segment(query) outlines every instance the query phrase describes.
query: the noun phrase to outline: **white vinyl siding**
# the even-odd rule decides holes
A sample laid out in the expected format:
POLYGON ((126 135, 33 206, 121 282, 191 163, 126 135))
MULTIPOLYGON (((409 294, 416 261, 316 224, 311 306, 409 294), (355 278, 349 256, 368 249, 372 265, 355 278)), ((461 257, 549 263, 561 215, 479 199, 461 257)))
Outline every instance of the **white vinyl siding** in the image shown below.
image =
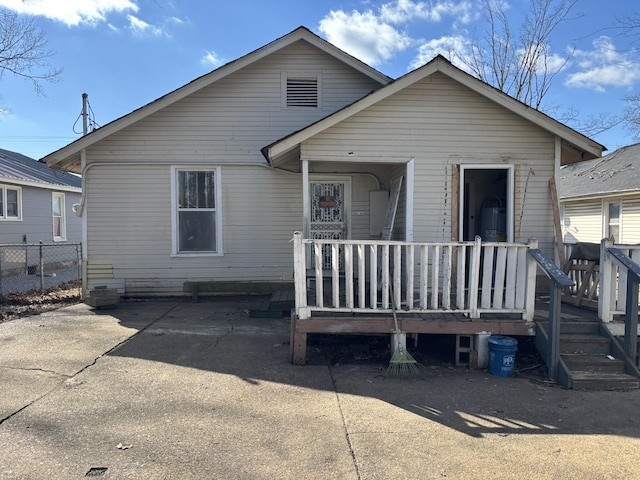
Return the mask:
POLYGON ((631 199, 623 201, 623 217, 621 231, 622 242, 626 244, 636 244, 640 243, 640 199, 637 198, 631 199))
POLYGON ((570 243, 584 242, 593 243, 600 243, 603 237, 603 219, 602 202, 599 198, 593 201, 565 202, 565 213, 564 218, 565 228, 564 243, 570 243))
POLYGON ((18 187, 6 185, 0 185, 0 220, 18 221, 22 220, 22 189, 18 187))
POLYGON ((414 218, 414 241, 451 241, 452 170, 455 165, 494 164, 513 165, 515 169, 514 188, 514 223, 515 241, 524 242, 533 237, 537 238, 542 248, 551 254, 553 242, 553 225, 548 183, 554 172, 555 137, 440 73, 436 73, 428 78, 395 94, 303 143, 301 150, 302 159, 310 161, 334 161, 397 164, 404 165, 413 158, 415 167, 414 218))
MULTIPOLYGON (((124 291, 161 294, 183 294, 182 283, 191 280, 292 282, 293 259, 290 241, 294 231, 302 229, 302 181, 300 175, 268 169, 260 148, 341 108, 380 86, 377 82, 301 40, 110 136, 87 150, 87 224, 87 261, 112 270, 114 278, 107 280, 89 275, 87 287, 108 284, 124 291), (175 232, 172 225, 171 168, 206 168, 211 165, 220 167, 221 237, 225 255, 202 256, 172 255, 175 232), (297 75, 317 76, 321 71, 322 108, 281 108, 282 72, 293 72, 297 75)), ((364 215, 357 220, 369 220, 364 215)))
POLYGON ((53 241, 66 241, 66 220, 65 197, 65 193, 52 192, 52 210, 53 232, 53 241))

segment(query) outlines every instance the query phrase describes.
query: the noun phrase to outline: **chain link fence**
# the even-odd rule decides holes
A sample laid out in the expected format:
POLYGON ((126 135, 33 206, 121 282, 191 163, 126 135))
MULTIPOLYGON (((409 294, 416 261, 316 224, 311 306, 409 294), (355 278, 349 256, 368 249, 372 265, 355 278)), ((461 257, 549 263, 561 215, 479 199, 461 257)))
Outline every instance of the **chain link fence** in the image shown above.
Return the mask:
POLYGON ((82 252, 80 244, 0 244, 0 295, 24 292, 35 289, 44 290, 75 280, 81 280, 82 274, 82 252))

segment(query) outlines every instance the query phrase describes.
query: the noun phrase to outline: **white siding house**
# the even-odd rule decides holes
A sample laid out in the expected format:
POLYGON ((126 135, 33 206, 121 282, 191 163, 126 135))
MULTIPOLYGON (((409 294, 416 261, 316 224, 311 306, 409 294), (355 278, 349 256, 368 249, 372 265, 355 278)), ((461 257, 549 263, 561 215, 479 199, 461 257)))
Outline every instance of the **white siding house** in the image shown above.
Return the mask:
POLYGON ((617 244, 640 244, 640 144, 634 144, 615 151, 603 157, 567 166, 562 169, 558 179, 558 189, 563 221, 563 237, 565 243, 599 243, 604 238, 612 238, 617 244))
POLYGON ((237 286, 237 290, 276 286, 293 281, 292 235, 301 230, 307 238, 342 239, 380 239, 380 220, 385 218, 384 200, 402 178, 393 238, 411 241, 446 241, 473 240, 478 235, 498 241, 523 242, 535 236, 544 250, 551 253, 554 234, 548 183, 562 165, 600 156, 604 147, 457 69, 442 57, 394 81, 333 46, 303 27, 204 76, 48 155, 44 160, 52 167, 82 173, 85 183, 82 211, 85 236, 85 292, 98 285, 112 286, 125 295, 185 294, 184 283, 198 281, 237 286))
POLYGON ((79 202, 81 197, 81 180, 78 176, 49 168, 45 164, 16 152, 0 149, 0 244, 53 243, 80 243, 82 239, 81 219, 72 212, 73 205, 79 202))

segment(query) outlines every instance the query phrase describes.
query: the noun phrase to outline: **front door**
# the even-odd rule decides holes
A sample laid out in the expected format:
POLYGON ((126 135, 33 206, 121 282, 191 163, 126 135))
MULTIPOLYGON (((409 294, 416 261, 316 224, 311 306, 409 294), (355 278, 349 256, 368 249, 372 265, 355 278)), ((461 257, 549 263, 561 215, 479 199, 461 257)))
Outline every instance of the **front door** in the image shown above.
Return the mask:
MULTIPOLYGON (((310 185, 310 239, 323 239, 340 240, 349 238, 350 184, 348 180, 311 180, 310 185)), ((331 250, 326 248, 323 252, 323 269, 331 269, 331 250)))

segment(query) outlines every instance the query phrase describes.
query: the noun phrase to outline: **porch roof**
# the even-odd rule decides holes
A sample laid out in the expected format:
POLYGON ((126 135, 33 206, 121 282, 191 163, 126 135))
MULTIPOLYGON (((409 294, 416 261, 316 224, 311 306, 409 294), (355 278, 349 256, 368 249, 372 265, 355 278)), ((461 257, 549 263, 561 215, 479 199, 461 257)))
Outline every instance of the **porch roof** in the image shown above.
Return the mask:
MULTIPOLYGON (((534 124, 555 135, 562 140, 563 151, 577 151, 577 161, 593 159, 601 156, 606 147, 543 113, 511 97, 503 92, 457 68, 443 56, 438 55, 427 64, 383 86, 361 99, 326 117, 265 147, 261 150, 266 159, 273 165, 279 165, 290 158, 291 151, 299 147, 302 142, 336 125, 354 115, 425 78, 440 72, 476 92, 528 120, 534 124)), ((564 159, 563 164, 575 163, 564 159)))

